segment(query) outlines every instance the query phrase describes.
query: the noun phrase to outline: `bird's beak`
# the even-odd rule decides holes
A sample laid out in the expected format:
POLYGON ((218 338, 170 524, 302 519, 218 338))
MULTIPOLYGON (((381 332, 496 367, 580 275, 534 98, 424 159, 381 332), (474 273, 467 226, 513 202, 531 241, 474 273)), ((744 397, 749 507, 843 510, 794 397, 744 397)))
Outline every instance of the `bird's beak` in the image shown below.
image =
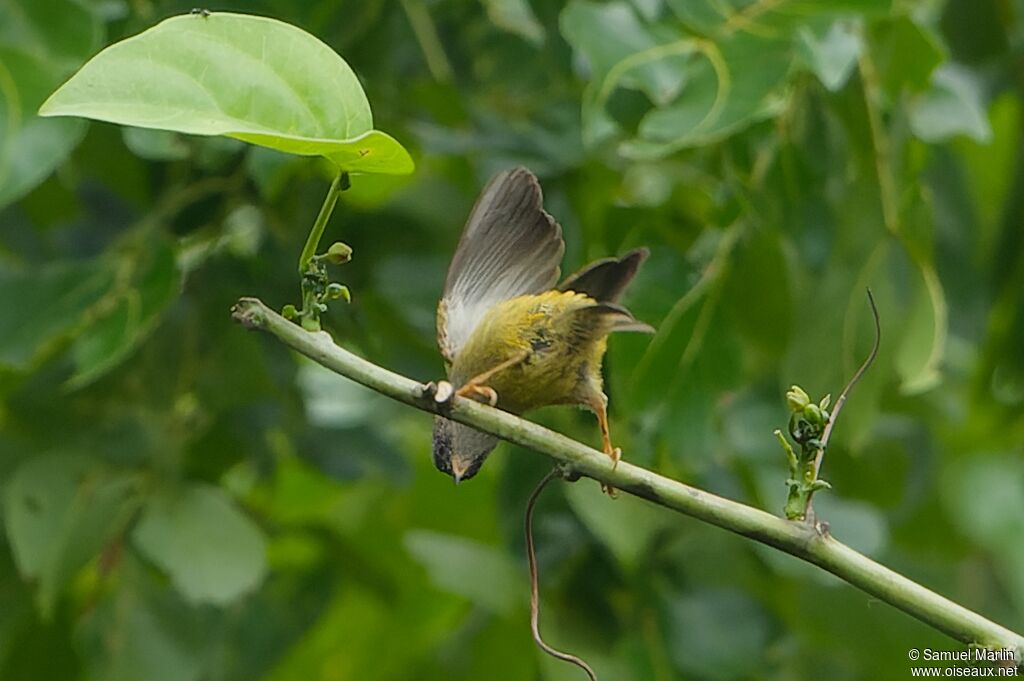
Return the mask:
POLYGON ((456 485, 460 482, 463 476, 466 472, 469 466, 461 461, 457 458, 453 457, 451 461, 451 467, 452 477, 456 485))

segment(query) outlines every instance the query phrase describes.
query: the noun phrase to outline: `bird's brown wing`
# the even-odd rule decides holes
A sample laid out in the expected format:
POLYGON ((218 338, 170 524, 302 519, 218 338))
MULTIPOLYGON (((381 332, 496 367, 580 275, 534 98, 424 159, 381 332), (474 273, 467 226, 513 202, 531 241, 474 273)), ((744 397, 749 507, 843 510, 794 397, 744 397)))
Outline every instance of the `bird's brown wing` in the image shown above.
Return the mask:
POLYGON ((449 268, 437 315, 438 342, 443 356, 450 364, 485 312, 496 303, 522 295, 537 293, 551 289, 557 281, 564 248, 560 225, 543 209, 541 188, 537 179, 529 170, 521 167, 499 173, 486 186, 473 208, 449 268))
POLYGON ((572 291, 585 294, 598 303, 582 309, 581 314, 598 316, 608 331, 634 331, 653 334, 654 329, 646 323, 636 320, 628 310, 616 303, 635 276, 640 266, 649 255, 648 249, 640 248, 629 252, 618 258, 605 258, 591 263, 569 277, 557 287, 561 291, 572 291))
POLYGON ((614 303, 618 301, 624 291, 636 274, 640 266, 649 255, 648 248, 640 248, 629 252, 618 258, 611 257, 595 261, 570 276, 557 287, 561 291, 573 291, 585 294, 597 301, 614 303))

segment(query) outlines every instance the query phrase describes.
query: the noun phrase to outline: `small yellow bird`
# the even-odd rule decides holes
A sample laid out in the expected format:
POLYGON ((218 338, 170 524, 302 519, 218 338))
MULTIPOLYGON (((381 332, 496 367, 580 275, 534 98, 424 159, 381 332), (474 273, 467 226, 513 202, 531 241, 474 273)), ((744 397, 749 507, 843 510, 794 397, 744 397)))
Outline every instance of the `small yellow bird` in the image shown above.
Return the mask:
MULTIPOLYGON (((498 173, 482 192, 471 213, 451 263, 437 312, 438 343, 446 364, 449 380, 459 395, 471 397, 516 414, 547 405, 576 404, 594 411, 601 431, 604 452, 617 462, 622 451, 612 446, 607 419, 607 398, 603 391, 601 369, 609 332, 620 331, 654 332, 616 302, 648 254, 647 249, 636 249, 618 258, 606 258, 590 264, 557 286, 564 249, 560 225, 543 209, 541 188, 536 177, 524 167, 498 173)), ((433 456, 436 467, 458 482, 474 476, 498 441, 496 437, 438 416, 433 428, 433 456)))

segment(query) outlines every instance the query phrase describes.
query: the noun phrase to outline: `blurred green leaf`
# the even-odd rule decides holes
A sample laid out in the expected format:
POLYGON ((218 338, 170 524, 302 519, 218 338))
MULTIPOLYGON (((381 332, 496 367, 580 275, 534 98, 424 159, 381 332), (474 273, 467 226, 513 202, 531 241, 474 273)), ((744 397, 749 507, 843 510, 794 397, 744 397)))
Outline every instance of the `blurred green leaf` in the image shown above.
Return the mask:
POLYGON ((123 362, 156 326, 162 313, 180 292, 181 280, 172 246, 161 240, 151 240, 148 248, 137 255, 137 259, 130 265, 133 271, 127 284, 121 276, 112 309, 104 314, 76 338, 71 351, 77 370, 67 382, 70 387, 78 387, 88 384, 123 362))
POLYGON ((999 551, 996 558, 997 564, 1002 577, 1008 584, 1014 598, 1015 608, 1019 613, 1024 603, 1024 548, 1024 544, 1018 542, 1007 545, 999 551))
POLYGON ((861 49, 858 25, 852 18, 854 12, 883 16, 890 9, 888 0, 765 3, 693 1, 668 3, 679 21, 653 20, 657 12, 645 12, 646 25, 626 2, 598 4, 575 0, 561 14, 561 29, 568 42, 586 59, 592 73, 583 101, 583 139, 591 147, 623 132, 627 138, 618 149, 626 159, 659 159, 684 148, 710 144, 738 132, 754 122, 777 115, 785 108, 788 94, 785 87, 795 74, 799 55, 830 89, 838 89, 850 75, 861 49), (618 88, 639 90, 647 94, 647 102, 634 102, 633 108, 644 109, 633 136, 633 125, 617 119, 613 111, 618 88))
POLYGON ((766 39, 747 33, 739 33, 716 44, 701 43, 698 54, 689 61, 686 70, 686 84, 678 100, 671 105, 651 110, 640 123, 639 138, 625 143, 622 153, 631 158, 659 158, 684 147, 707 144, 720 139, 755 121, 779 113, 784 102, 778 95, 790 69, 792 54, 789 44, 778 40, 766 39))
POLYGON ((1024 462, 1017 451, 1010 454, 979 454, 960 458, 947 467, 940 478, 943 504, 954 525, 974 542, 986 548, 1014 597, 1017 613, 1024 602, 1024 551, 1020 550, 1024 543, 1024 462))
POLYGON ((725 298, 733 325, 744 338, 747 346, 771 358, 779 357, 787 346, 794 320, 790 290, 790 278, 786 261, 778 236, 763 229, 749 231, 738 243, 726 280, 727 294, 725 298), (749 295, 757 291, 758 305, 749 305, 749 295))
POLYGON ((618 197, 625 205, 654 207, 665 203, 671 195, 676 179, 673 168, 670 164, 663 162, 648 163, 640 162, 631 165, 626 169, 618 197))
POLYGON ((741 591, 733 589, 708 589, 685 595, 663 594, 663 614, 669 642, 669 656, 679 671, 704 679, 731 679, 754 675, 764 668, 764 650, 769 640, 769 620, 759 604, 741 591))
POLYGON ((661 54, 659 49, 668 44, 642 24, 629 3, 622 1, 598 3, 587 0, 571 0, 562 13, 560 19, 561 30, 569 43, 586 57, 592 79, 599 83, 606 78, 610 79, 612 88, 618 85, 642 90, 655 103, 666 103, 679 93, 685 77, 677 68, 680 62, 679 55, 661 54), (622 63, 629 58, 633 63, 622 63), (621 74, 612 74, 619 69, 621 74))
POLYGON ((997 550, 1006 545, 1024 543, 1024 462, 1017 456, 1004 456, 980 455, 962 458, 949 467, 943 476, 943 498, 955 523, 973 539, 984 545, 997 550))
POLYGON ((254 588, 263 580, 266 569, 266 546, 262 531, 230 501, 220 489, 205 485, 192 485, 176 493, 165 493, 150 500, 132 536, 135 544, 146 556, 168 573, 176 588, 192 603, 229 604, 254 588))
POLYGON ((894 98, 900 96, 904 91, 921 92, 928 88, 932 73, 945 58, 941 45, 933 33, 909 16, 901 15, 888 22, 879 24, 870 36, 871 50, 875 63, 875 68, 887 93, 894 98))
POLYGON ((405 589, 392 601, 382 600, 367 590, 356 588, 339 589, 332 593, 321 617, 304 632, 304 636, 280 659, 263 679, 270 681, 357 679, 384 681, 404 678, 413 668, 417 678, 445 679, 459 666, 459 659, 435 659, 434 651, 452 645, 452 639, 460 634, 459 604, 430 599, 430 588, 412 575, 406 575, 405 580, 412 588, 405 589), (402 641, 401 645, 382 656, 381 651, 395 641, 402 641), (404 613, 401 618, 394 618, 392 607, 404 613), (433 667, 441 667, 441 675, 430 674, 433 667))
POLYGON ((90 309, 109 291, 114 279, 113 273, 104 261, 58 263, 38 269, 6 269, 0 264, 0 365, 5 364, 16 369, 25 370, 57 346, 59 342, 77 333, 90 309))
POLYGON ((901 387, 905 393, 912 394, 929 390, 941 381, 940 365, 945 351, 947 335, 947 303, 938 276, 929 264, 919 263, 919 278, 913 287, 913 298, 909 305, 909 312, 903 326, 903 336, 896 354, 895 366, 902 380, 901 387))
POLYGON ((36 118, 36 111, 47 96, 77 65, 99 47, 103 32, 102 26, 93 12, 86 4, 72 0, 40 0, 23 6, 13 2, 0 3, 0 208, 18 198, 44 180, 70 153, 82 138, 86 127, 79 121, 48 121, 36 118))
POLYGON ((5 3, 0 6, 0 44, 18 47, 59 64, 69 72, 78 66, 81 60, 87 58, 100 46, 104 33, 98 11, 90 3, 71 0, 35 0, 29 3, 5 3))
POLYGON ((538 21, 530 5, 528 0, 485 0, 484 4, 491 20, 496 26, 515 34, 534 44, 542 44, 545 39, 545 32, 543 27, 538 21))
POLYGON ((504 553, 495 548, 460 537, 426 530, 412 530, 406 533, 404 540, 405 548, 425 567, 434 583, 441 589, 468 599, 474 603, 498 613, 509 613, 518 606, 524 606, 528 596, 525 567, 520 567, 504 553))
POLYGON ((846 499, 830 491, 824 491, 814 497, 814 510, 818 518, 829 523, 830 531, 836 538, 868 556, 877 556, 884 551, 888 543, 888 530, 884 517, 873 505, 861 501, 846 499))
POLYGON ((959 134, 965 135, 981 143, 989 142, 992 135, 980 86, 974 76, 961 67, 949 64, 937 69, 933 74, 931 88, 916 96, 909 109, 910 125, 915 135, 928 142, 938 142, 959 134))
POLYGON ((667 4, 681 20, 688 24, 709 32, 717 31, 726 33, 739 30, 762 33, 778 30, 788 32, 817 23, 826 25, 835 15, 846 16, 856 13, 866 16, 885 15, 890 9, 893 0, 784 0, 777 2, 752 2, 748 0, 667 0, 667 4))
POLYGON ((565 485, 565 493, 571 507, 586 527, 605 545, 626 571, 633 571, 644 558, 654 539, 663 531, 675 523, 673 519, 648 502, 626 495, 613 501, 603 494, 597 485, 589 484, 565 485))
POLYGON ((38 603, 45 617, 51 616, 60 591, 84 564, 96 556, 113 537, 124 528, 138 505, 138 481, 126 474, 107 474, 84 456, 48 455, 30 459, 17 470, 11 480, 4 501, 6 528, 22 575, 37 579, 39 587, 38 603))
POLYGON ((607 115, 604 108, 613 91, 620 86, 643 91, 652 102, 664 104, 672 100, 679 92, 688 76, 684 68, 688 57, 697 48, 687 43, 673 43, 650 32, 640 21, 629 4, 622 1, 600 4, 586 0, 572 0, 561 13, 560 20, 561 30, 567 41, 586 58, 591 80, 583 106, 583 136, 585 144, 594 145, 612 134, 616 125, 607 115))
POLYGON ((83 618, 76 632, 79 644, 89 668, 89 678, 98 681, 198 681, 210 659, 210 650, 216 638, 208 613, 191 608, 176 597, 173 591, 156 585, 134 558, 128 557, 123 568, 124 574, 117 588, 83 618))
POLYGON ((378 394, 311 361, 301 361, 297 379, 305 397, 307 415, 311 422, 323 426, 350 427, 362 424, 379 408, 383 401, 378 394))
POLYGON ((976 248, 981 252, 991 252, 993 240, 1003 215, 1002 211, 1014 180, 1013 168, 1018 156, 1017 151, 1021 132, 1017 124, 1020 118, 1022 101, 1010 93, 1006 93, 992 102, 990 115, 993 140, 1001 140, 1002 144, 990 142, 986 144, 980 144, 969 138, 960 138, 958 153, 964 165, 964 181, 968 184, 973 204, 978 216, 976 248))
POLYGON ((859 26, 853 22, 840 20, 831 24, 826 32, 819 35, 809 28, 802 29, 799 33, 798 47, 803 58, 809 67, 828 90, 835 91, 843 87, 856 67, 862 48, 859 26))
POLYGON ((783 453, 769 438, 773 431, 784 426, 784 420, 788 418, 785 406, 781 395, 763 395, 750 392, 743 392, 721 405, 720 416, 724 433, 732 449, 741 456, 752 461, 769 461, 775 464, 781 464, 783 453))
POLYGON ((356 494, 345 495, 342 486, 318 473, 315 469, 297 458, 287 457, 277 461, 273 488, 265 501, 264 511, 276 522, 286 525, 307 525, 322 522, 340 526, 353 518, 343 512, 346 500, 356 494))
POLYGON ((59 82, 61 72, 34 55, 0 45, 0 123, 6 132, 0 139, 0 206, 8 204, 30 190, 48 176, 66 158, 81 139, 86 130, 82 121, 49 121, 35 117, 35 110, 49 88, 45 84, 59 82))
POLYGON ((4 498, 4 516, 7 532, 12 544, 13 554, 20 573, 25 577, 38 578, 48 561, 52 548, 49 538, 61 535, 80 481, 89 469, 89 461, 77 456, 58 455, 33 458, 19 467, 11 479, 4 498))
POLYGON ((131 127, 127 127, 121 132, 126 146, 136 155, 147 160, 162 161, 182 160, 190 156, 190 149, 179 133, 162 130, 131 127))
POLYGON ((139 35, 110 46, 87 63, 40 107, 40 116, 78 116, 127 125, 201 135, 223 135, 299 155, 323 155, 348 172, 409 173, 414 166, 406 150, 390 136, 372 129, 372 117, 364 92, 351 68, 328 46, 299 28, 268 18, 219 12, 172 17, 139 35))

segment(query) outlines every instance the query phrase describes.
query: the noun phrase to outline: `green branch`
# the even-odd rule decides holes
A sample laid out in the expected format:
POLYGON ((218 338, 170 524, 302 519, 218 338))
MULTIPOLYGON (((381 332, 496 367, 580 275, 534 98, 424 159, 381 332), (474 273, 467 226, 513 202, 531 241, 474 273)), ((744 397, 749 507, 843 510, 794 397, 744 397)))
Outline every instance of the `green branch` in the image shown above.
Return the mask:
POLYGON ((992 649, 1013 649, 1019 662, 1024 654, 1023 637, 881 565, 830 536, 827 526, 784 520, 767 512, 693 488, 622 460, 613 470, 609 457, 588 446, 516 416, 455 395, 449 403, 437 404, 427 386, 378 366, 337 346, 326 332, 308 332, 280 316, 258 300, 244 297, 232 308, 233 318, 247 327, 266 331, 288 346, 334 372, 396 400, 428 412, 437 413, 551 457, 573 472, 681 513, 750 538, 817 565, 867 593, 890 604, 962 642, 992 649))

